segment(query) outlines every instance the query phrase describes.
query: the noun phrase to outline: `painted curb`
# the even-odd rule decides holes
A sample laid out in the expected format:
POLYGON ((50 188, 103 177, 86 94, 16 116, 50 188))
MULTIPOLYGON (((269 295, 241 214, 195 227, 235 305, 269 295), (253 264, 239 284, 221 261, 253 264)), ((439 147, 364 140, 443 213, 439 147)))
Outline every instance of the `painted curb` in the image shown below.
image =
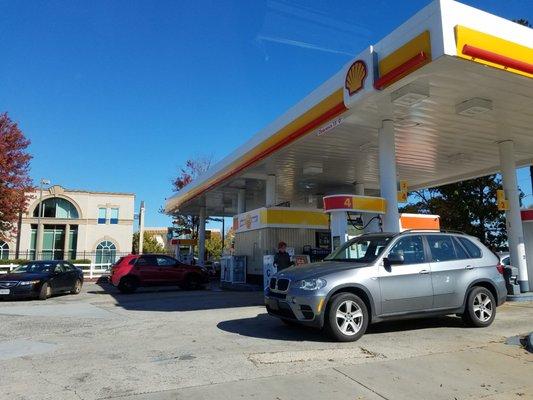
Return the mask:
POLYGON ((511 302, 524 302, 533 301, 533 293, 531 292, 527 292, 529 293, 525 293, 517 295, 507 295, 506 301, 511 302))

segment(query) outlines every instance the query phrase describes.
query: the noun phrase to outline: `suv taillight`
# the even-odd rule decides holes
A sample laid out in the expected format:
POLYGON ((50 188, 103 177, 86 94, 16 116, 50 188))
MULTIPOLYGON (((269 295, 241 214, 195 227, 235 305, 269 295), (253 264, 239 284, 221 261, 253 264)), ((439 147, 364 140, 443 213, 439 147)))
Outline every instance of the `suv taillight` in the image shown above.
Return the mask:
POLYGON ((496 267, 499 273, 503 275, 504 271, 504 267, 505 268, 503 264, 499 263, 496 267))

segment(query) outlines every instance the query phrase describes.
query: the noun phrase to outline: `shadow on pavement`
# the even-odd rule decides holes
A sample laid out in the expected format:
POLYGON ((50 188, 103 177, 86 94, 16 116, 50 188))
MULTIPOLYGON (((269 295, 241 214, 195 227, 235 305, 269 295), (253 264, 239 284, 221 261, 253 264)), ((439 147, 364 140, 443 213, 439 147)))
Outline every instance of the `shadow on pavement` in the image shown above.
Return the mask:
POLYGON ((382 322, 371 325, 367 330, 366 334, 371 334, 393 332, 407 331, 440 328, 462 328, 466 327, 461 318, 454 316, 443 316, 441 317, 436 317, 416 319, 408 319, 393 321, 382 322))
MULTIPOLYGON (((291 341, 329 341, 329 338, 319 330, 303 326, 287 326, 280 320, 265 313, 252 318, 235 319, 221 322, 216 326, 224 331, 250 337, 278 340, 291 341)), ((436 328, 456 328, 465 326, 459 317, 446 316, 444 317, 422 319, 415 319, 376 323, 368 328, 366 334, 373 334, 427 329, 436 328)))
POLYGON ((244 336, 266 339, 301 342, 302 341, 328 341, 328 338, 319 331, 319 330, 302 326, 289 326, 285 324, 277 318, 270 316, 266 313, 262 313, 252 318, 246 318, 223 321, 217 324, 218 328, 224 331, 244 336))
POLYGON ((180 289, 176 287, 155 287, 139 288, 135 293, 129 294, 123 294, 119 292, 117 288, 106 282, 98 282, 95 286, 100 288, 95 290, 88 290, 87 293, 99 295, 103 294, 112 296, 115 301, 117 306, 129 311, 154 311, 167 312, 186 311, 209 310, 264 305, 263 292, 234 292, 215 290, 193 290, 189 291, 180 289))

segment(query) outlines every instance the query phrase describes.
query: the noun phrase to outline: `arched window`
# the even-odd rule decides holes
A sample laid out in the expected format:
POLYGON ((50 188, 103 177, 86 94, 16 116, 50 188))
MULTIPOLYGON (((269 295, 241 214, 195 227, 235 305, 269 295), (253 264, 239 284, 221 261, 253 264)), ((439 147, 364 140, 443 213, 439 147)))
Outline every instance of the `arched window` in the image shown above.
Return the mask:
MULTIPOLYGON (((75 219, 79 218, 78 212, 76 208, 72 203, 65 199, 61 198, 50 198, 45 200, 41 203, 42 211, 42 217, 52 218, 75 219)), ((39 210, 40 208, 39 205, 35 208, 33 215, 35 217, 39 217, 39 210)))
POLYGON ((116 247, 114 243, 106 240, 99 243, 96 248, 96 261, 95 259, 96 264, 110 264, 115 262, 116 256, 116 247))
POLYGON ((9 256, 9 247, 7 243, 3 241, 0 240, 0 259, 3 260, 7 260, 9 256))

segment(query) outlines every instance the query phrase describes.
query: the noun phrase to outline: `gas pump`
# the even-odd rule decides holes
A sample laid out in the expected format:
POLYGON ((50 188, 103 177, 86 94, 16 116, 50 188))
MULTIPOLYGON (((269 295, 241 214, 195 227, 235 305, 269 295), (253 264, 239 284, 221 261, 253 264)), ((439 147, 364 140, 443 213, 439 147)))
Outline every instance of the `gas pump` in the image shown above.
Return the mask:
POLYGON ((330 225, 332 244, 332 250, 334 250, 350 239, 363 233, 381 231, 381 215, 385 213, 386 209, 386 199, 378 197, 355 195, 331 195, 323 197, 324 211, 330 214, 330 225))
MULTIPOLYGON (((334 250, 350 239, 363 233, 382 232, 381 215, 385 214, 386 210, 386 199, 379 197, 352 195, 332 195, 323 197, 324 211, 330 214, 330 224, 332 248, 334 250)), ((440 217, 436 215, 401 213, 399 223, 400 231, 411 230, 440 230, 440 217)))

